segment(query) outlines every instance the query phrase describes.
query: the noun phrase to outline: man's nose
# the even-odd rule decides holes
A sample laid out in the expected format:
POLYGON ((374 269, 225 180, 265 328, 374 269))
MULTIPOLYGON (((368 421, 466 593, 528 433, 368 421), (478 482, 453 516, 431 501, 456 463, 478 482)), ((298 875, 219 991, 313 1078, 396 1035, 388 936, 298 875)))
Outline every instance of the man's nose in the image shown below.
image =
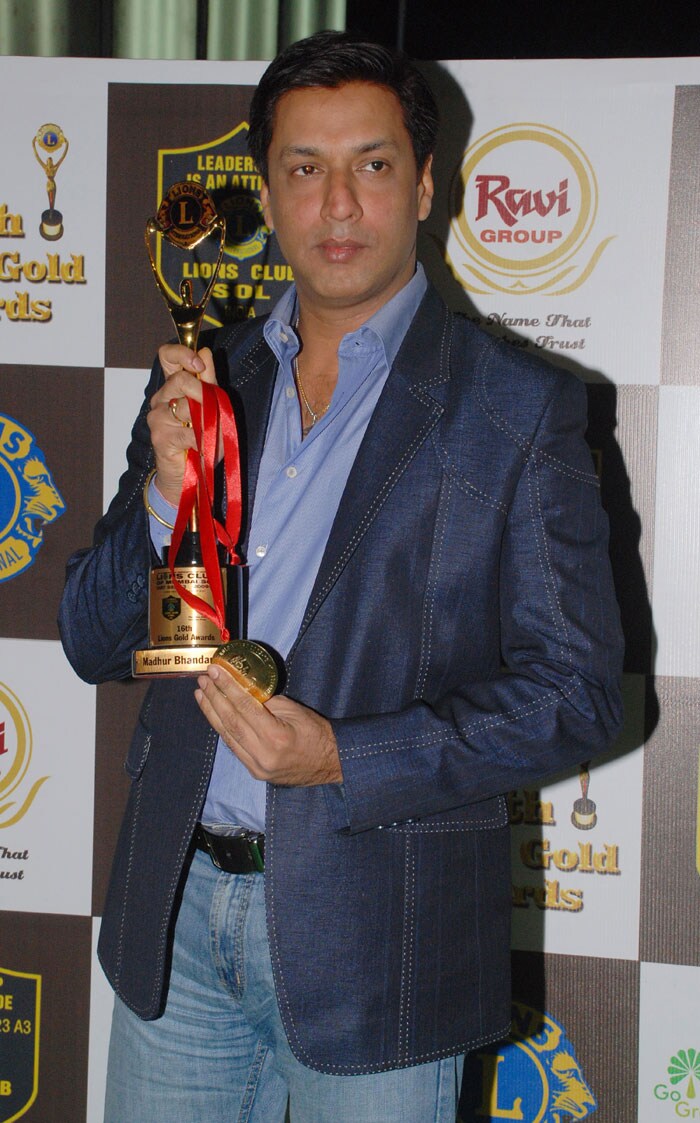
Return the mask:
POLYGON ((362 208, 357 193, 356 186, 349 175, 341 171, 329 173, 323 202, 322 217, 332 219, 336 221, 355 221, 362 216, 362 208))

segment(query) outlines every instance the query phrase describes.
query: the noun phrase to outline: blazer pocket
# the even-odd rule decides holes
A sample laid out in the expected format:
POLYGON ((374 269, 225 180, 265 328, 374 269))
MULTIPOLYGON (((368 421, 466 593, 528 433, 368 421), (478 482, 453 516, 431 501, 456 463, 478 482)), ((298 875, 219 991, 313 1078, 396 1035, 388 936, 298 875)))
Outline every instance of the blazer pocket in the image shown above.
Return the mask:
POLYGON ((508 825, 509 821, 507 804, 504 796, 500 795, 433 815, 394 823, 384 829, 418 834, 425 833, 442 833, 458 831, 472 831, 502 828, 508 825))

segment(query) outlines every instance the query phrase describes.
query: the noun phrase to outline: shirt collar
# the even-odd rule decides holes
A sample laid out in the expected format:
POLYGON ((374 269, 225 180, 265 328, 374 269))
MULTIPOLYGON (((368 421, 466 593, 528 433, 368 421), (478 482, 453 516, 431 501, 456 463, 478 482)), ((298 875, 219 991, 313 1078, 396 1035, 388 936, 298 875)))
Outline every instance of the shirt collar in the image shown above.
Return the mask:
MULTIPOLYGON (((358 329, 345 335, 339 347, 339 354, 348 354, 351 347, 355 354, 359 349, 368 352, 379 347, 383 350, 388 368, 392 365, 406 333, 427 289, 427 280, 422 265, 418 263, 410 281, 358 329)), ((297 297, 295 285, 290 285, 273 309, 263 328, 264 338, 280 363, 291 360, 298 350, 298 339, 294 327, 297 317, 297 297)))

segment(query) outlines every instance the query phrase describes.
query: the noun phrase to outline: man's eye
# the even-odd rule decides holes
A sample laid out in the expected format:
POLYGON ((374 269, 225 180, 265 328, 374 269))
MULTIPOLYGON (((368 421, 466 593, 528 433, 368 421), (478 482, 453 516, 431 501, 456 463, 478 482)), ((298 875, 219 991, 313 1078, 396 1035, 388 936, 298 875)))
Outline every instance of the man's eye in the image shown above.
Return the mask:
POLYGON ((314 165, 307 164, 299 167, 295 169, 295 174, 301 176, 305 176, 312 175, 316 170, 314 165))
POLYGON ((369 162, 366 166, 370 171, 377 172, 382 171, 387 165, 385 161, 381 159, 377 159, 369 162))

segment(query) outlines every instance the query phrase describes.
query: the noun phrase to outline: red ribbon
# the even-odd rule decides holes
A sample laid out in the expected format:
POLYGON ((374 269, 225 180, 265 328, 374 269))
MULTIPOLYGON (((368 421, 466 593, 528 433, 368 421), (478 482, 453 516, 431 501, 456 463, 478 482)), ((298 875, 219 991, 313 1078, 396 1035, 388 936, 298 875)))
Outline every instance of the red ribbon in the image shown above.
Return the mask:
POLYGON ((228 642, 229 634, 225 620, 225 601, 217 543, 224 547, 227 561, 231 564, 241 564, 236 548, 240 533, 242 506, 241 476, 238 433, 230 401, 224 390, 215 384, 202 382, 202 403, 189 399, 190 413, 197 449, 189 449, 187 453, 183 485, 169 552, 169 567, 175 589, 191 608, 207 617, 219 628, 223 642, 228 642), (193 509, 197 511, 203 565, 212 594, 214 607, 183 587, 174 574, 175 560, 193 509), (226 516, 223 524, 213 515, 214 497, 214 473, 219 436, 221 436, 226 494, 226 516))

